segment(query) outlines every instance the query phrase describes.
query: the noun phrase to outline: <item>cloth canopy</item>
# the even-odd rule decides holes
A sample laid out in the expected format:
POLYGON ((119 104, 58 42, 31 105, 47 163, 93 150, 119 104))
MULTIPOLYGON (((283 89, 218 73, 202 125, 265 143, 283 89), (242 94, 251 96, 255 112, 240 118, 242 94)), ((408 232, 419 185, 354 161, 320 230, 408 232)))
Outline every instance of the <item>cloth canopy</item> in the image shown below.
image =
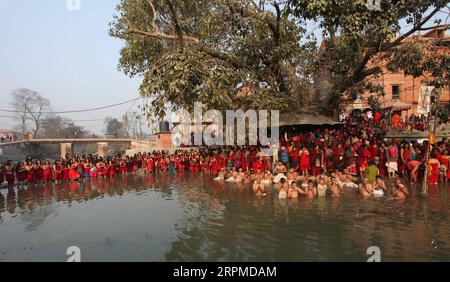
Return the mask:
POLYGON ((341 122, 336 121, 329 117, 317 114, 302 113, 292 114, 288 113, 286 114, 281 114, 279 120, 279 127, 283 126, 306 125, 333 125, 344 124, 341 122))

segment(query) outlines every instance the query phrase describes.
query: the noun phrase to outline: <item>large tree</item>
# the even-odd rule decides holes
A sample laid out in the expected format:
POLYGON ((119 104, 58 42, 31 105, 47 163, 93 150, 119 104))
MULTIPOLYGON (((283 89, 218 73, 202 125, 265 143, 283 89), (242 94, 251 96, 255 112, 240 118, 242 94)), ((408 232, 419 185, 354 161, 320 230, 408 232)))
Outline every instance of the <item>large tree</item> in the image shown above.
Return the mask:
POLYGON ((320 65, 328 68, 330 76, 330 85, 328 89, 335 102, 350 101, 363 92, 368 91, 375 93, 384 94, 383 87, 373 81, 382 73, 381 64, 386 64, 391 71, 401 71, 418 77, 427 73, 431 73, 431 81, 427 83, 441 87, 445 84, 448 66, 448 56, 437 55, 430 50, 430 46, 414 37, 419 31, 426 31, 436 27, 449 28, 447 22, 433 21, 438 13, 450 11, 447 0, 386 0, 374 1, 380 3, 379 9, 375 6, 368 6, 369 0, 288 0, 289 12, 302 19, 309 19, 319 22, 325 39, 325 47, 320 57, 320 65))
POLYGON ((122 0, 111 24, 110 34, 125 41, 125 45, 122 49, 119 68, 129 76, 144 76, 140 89, 142 96, 152 98, 152 103, 144 109, 153 111, 160 117, 165 115, 167 107, 192 109, 194 101, 201 101, 209 108, 220 110, 235 108, 239 104, 242 108, 291 109, 308 104, 311 92, 311 85, 314 66, 312 58, 315 52, 316 45, 314 41, 302 41, 307 37, 303 21, 290 17, 285 11, 286 7, 281 0, 267 1, 215 0, 122 0))
POLYGON ((124 123, 123 123, 117 119, 116 118, 106 117, 104 121, 105 127, 105 134, 108 135, 114 136, 116 137, 127 136, 127 134, 125 131, 124 123))

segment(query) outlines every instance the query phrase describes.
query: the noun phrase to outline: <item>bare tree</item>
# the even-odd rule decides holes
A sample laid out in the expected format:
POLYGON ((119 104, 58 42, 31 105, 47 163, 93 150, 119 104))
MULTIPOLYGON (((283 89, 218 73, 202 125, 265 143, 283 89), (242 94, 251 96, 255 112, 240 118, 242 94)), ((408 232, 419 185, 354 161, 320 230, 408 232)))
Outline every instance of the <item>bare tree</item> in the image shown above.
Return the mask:
POLYGON ((13 101, 11 105, 14 109, 16 116, 20 123, 18 128, 24 135, 28 133, 27 121, 31 121, 35 127, 31 130, 34 136, 39 136, 42 121, 46 114, 46 112, 50 110, 51 106, 50 101, 46 98, 42 96, 37 92, 33 90, 26 88, 20 88, 12 91, 13 101))
POLYGON ((11 104, 15 111, 16 117, 19 120, 20 124, 17 128, 20 130, 23 135, 27 134, 27 121, 29 118, 28 110, 29 106, 33 101, 33 99, 37 92, 26 88, 21 88, 13 91, 11 94, 13 97, 13 101, 11 104))
POLYGON ((49 110, 50 110, 51 105, 49 99, 45 98, 38 94, 34 98, 34 102, 29 105, 28 112, 29 112, 31 121, 34 123, 33 135, 37 137, 39 137, 40 130, 43 118, 45 117, 45 112, 49 110))
POLYGON ((130 112, 132 113, 127 113, 123 116, 123 120, 122 122, 124 126, 124 130, 127 135, 127 136, 132 137, 137 139, 142 138, 143 138, 144 134, 144 120, 143 115, 138 112, 130 112))

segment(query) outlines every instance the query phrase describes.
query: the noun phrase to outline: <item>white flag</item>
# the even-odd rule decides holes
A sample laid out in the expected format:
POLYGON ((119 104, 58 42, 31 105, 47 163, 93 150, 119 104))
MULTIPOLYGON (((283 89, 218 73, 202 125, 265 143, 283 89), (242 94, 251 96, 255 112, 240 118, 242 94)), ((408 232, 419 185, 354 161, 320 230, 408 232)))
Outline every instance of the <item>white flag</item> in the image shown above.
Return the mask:
POLYGON ((417 112, 420 114, 424 114, 427 115, 430 111, 430 106, 431 94, 434 88, 434 86, 421 86, 419 96, 417 108, 417 112))

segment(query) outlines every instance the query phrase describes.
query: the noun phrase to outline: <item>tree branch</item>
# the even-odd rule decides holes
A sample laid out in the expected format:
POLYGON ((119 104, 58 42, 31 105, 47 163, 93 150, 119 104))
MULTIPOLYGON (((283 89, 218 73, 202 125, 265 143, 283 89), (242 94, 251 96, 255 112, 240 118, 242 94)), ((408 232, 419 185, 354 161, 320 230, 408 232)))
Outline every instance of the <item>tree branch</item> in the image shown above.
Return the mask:
POLYGON ((159 32, 159 28, 156 23, 157 15, 156 10, 153 4, 152 0, 147 0, 147 2, 150 7, 152 11, 152 27, 154 32, 159 32))
POLYGON ((446 5, 439 5, 426 17, 420 22, 410 30, 404 34, 400 36, 395 40, 389 43, 388 43, 381 47, 381 51, 387 51, 391 48, 400 44, 403 40, 417 31, 436 14, 439 10, 445 6, 446 5))
POLYGON ((450 24, 446 24, 444 25, 440 25, 429 27, 421 28, 417 30, 424 31, 440 28, 445 27, 448 28, 446 29, 450 28, 450 24))
POLYGON ((181 52, 184 52, 184 38, 182 28, 181 28, 179 20, 178 15, 174 6, 171 0, 166 0, 166 2, 169 8, 172 18, 172 20, 177 37, 180 43, 180 46, 181 52))

